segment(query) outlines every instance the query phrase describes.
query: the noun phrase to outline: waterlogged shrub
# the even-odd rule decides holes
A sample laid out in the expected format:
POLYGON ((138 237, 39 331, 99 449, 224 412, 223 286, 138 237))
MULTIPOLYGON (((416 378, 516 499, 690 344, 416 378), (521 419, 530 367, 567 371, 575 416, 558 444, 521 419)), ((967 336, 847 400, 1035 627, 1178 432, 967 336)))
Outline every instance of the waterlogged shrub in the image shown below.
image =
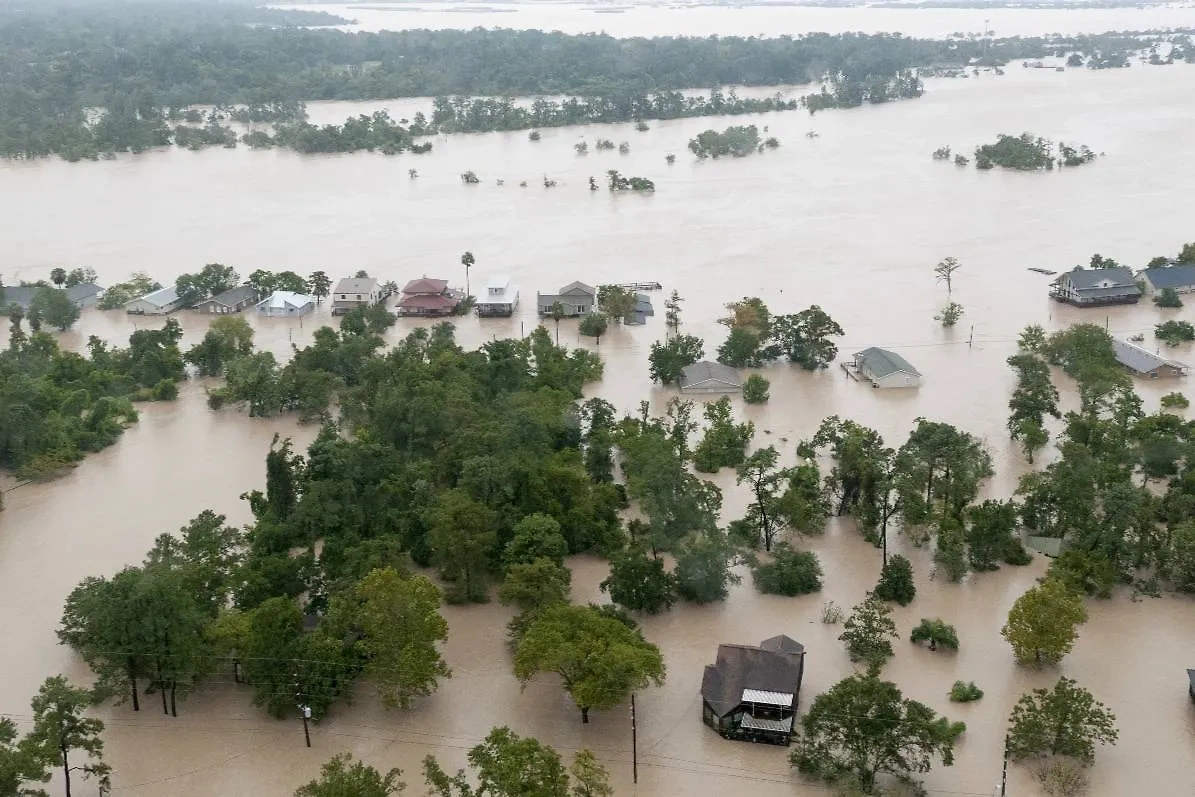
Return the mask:
POLYGON ((743 397, 745 402, 749 404, 756 404, 765 403, 769 400, 770 394, 770 382, 765 378, 757 374, 751 374, 744 383, 743 388, 743 397))
POLYGON ((965 682, 958 680, 953 685, 949 694, 949 699, 953 702, 971 702, 979 700, 985 693, 972 682, 965 682))
POLYGON ((932 619, 922 618, 921 623, 912 630, 909 640, 914 643, 928 642, 930 650, 937 650, 939 646, 953 650, 957 650, 959 645, 957 634, 955 628, 939 619, 932 619))
POLYGON ((822 570, 816 555, 810 552, 794 550, 788 543, 781 543, 775 546, 772 563, 756 564, 752 575, 756 586, 762 593, 794 596, 807 594, 821 590, 822 585, 822 570))

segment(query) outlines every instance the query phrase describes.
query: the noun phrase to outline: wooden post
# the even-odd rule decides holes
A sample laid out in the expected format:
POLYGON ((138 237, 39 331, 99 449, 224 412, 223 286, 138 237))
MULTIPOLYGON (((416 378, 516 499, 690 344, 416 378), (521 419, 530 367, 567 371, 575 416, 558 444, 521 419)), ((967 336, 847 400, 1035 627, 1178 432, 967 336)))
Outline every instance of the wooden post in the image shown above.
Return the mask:
POLYGON ((969 349, 972 347, 974 328, 971 324, 969 337, 968 341, 968 345, 969 349))
POLYGON ((635 693, 631 694, 631 715, 632 737, 633 778, 633 783, 637 785, 637 770, 638 766, 637 755, 637 737, 635 693))

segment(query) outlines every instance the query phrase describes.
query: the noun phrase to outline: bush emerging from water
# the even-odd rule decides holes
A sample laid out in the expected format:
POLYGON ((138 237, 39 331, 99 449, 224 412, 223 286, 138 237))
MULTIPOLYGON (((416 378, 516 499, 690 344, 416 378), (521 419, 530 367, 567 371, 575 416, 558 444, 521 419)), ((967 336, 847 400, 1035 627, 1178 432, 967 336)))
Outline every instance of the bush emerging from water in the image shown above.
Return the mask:
POLYGON ((965 682, 958 680, 953 685, 949 694, 949 699, 953 702, 971 702, 979 700, 984 696, 984 692, 972 682, 965 682))
POLYGON ((883 600, 893 601, 903 606, 908 604, 914 599, 916 591, 911 564, 908 559, 900 555, 893 555, 885 564, 882 569, 880 579, 874 591, 875 596, 883 600))
POLYGON ((932 619, 922 618, 920 623, 911 632, 910 641, 915 644, 928 641, 930 650, 937 650, 939 646, 953 650, 957 650, 959 645, 957 634, 954 627, 937 618, 932 619))
POLYGON ((1155 326, 1154 334, 1156 338, 1163 341, 1169 346, 1176 346, 1181 343, 1195 341, 1195 326, 1188 322, 1184 321, 1170 320, 1155 326))
POLYGON ((757 374, 751 374, 746 380, 743 386, 743 397, 745 402, 749 404, 755 404, 766 403, 769 399, 770 382, 765 378, 757 374))
POLYGON ((1181 393, 1177 392, 1173 392, 1163 396, 1160 401, 1162 407, 1167 408, 1184 409, 1189 406, 1189 400, 1181 393))
POLYGON ((772 563, 756 564, 753 570, 753 577, 756 587, 765 594, 777 594, 789 596, 797 596, 819 591, 822 586, 822 569, 816 555, 810 552, 794 550, 788 543, 782 542, 775 546, 772 563))
POLYGON ((1177 291, 1173 288, 1163 288, 1154 296, 1153 301, 1156 306, 1163 308, 1181 308, 1183 303, 1177 291))

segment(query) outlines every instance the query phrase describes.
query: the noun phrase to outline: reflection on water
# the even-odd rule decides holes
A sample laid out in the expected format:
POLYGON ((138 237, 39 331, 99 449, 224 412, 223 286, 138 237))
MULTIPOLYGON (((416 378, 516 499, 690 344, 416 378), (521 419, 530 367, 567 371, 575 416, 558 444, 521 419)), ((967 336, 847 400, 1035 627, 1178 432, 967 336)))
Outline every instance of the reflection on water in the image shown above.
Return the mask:
MULTIPOLYGON (((505 272, 525 291, 516 318, 458 322, 464 345, 527 331, 534 322, 533 294, 571 282, 657 280, 685 295, 684 328, 715 348, 726 332, 714 322, 724 301, 757 294, 781 313, 818 303, 845 327, 844 355, 873 344, 897 349, 926 375, 919 391, 876 391, 847 379, 837 367, 816 375, 774 366, 770 404, 737 410, 756 422, 759 444, 777 443, 791 460, 796 442, 834 412, 874 426, 897 446, 918 415, 953 423, 985 439, 998 467, 988 493, 1008 496, 1025 466, 1003 430, 1013 377, 1005 362, 1020 328, 1034 320, 1054 329, 1078 319, 1095 320, 1124 335, 1149 330, 1161 314, 1150 305, 1085 312, 1048 303, 1045 279, 1026 267, 1063 268, 1098 252, 1135 264, 1192 240, 1188 186, 1195 184, 1195 161, 1187 156, 1195 119, 1195 66, 1098 73, 1010 69, 1007 77, 935 82, 921 101, 821 115, 781 114, 754 119, 783 141, 780 150, 735 161, 693 162, 684 143, 705 126, 732 123, 705 119, 656 123, 644 134, 626 125, 548 130, 536 145, 523 132, 441 138, 429 156, 301 156, 287 152, 172 150, 93 164, 46 162, 0 165, 0 208, 7 223, 0 250, 6 278, 42 275, 54 264, 89 264, 107 283, 143 268, 164 281, 209 262, 345 275, 360 269, 399 282, 425 274, 464 283, 458 256, 468 248, 476 255, 472 284, 505 272), (946 143, 963 152, 1001 132, 1027 130, 1108 153, 1090 167, 1050 174, 979 173, 931 161, 929 152, 946 143), (951 333, 931 321, 946 296, 929 269, 947 253, 963 261, 953 293, 968 313, 951 333), (654 197, 588 192, 586 178, 611 168, 657 181, 654 197), (631 153, 574 154, 573 142, 599 136, 631 142, 631 153), (465 187, 457 175, 475 169, 484 183, 465 187), (560 186, 542 189, 545 172, 560 186)), ((250 706, 248 693, 217 676, 183 704, 178 720, 126 707, 102 708, 118 793, 134 795, 287 795, 333 753, 347 750, 381 767, 400 766, 417 794, 420 759, 430 751, 451 767, 496 723, 545 740, 565 751, 588 745, 611 766, 620 795, 825 794, 792 778, 782 749, 723 741, 700 723, 697 685, 719 642, 752 642, 784 632, 808 647, 805 702, 852 670, 833 629, 817 620, 823 599, 850 606, 876 581, 879 554, 837 521, 811 546, 827 570, 825 593, 798 599, 759 595, 745 582, 723 606, 682 606, 643 625, 667 656, 669 683, 639 699, 640 784, 629 785, 630 728, 625 710, 597 714, 587 727, 550 678, 518 689, 503 641, 509 610, 497 605, 449 608, 451 682, 411 712, 386 714, 366 696, 316 728, 308 751, 298 722, 274 722, 250 706)), ((150 405, 122 440, 56 482, 12 490, 0 515, 0 625, 6 630, 0 711, 26 715, 29 696, 47 673, 86 674, 53 635, 65 595, 81 578, 139 561, 155 537, 209 507, 246 522, 241 493, 264 483, 262 460, 275 431, 306 445, 315 430, 205 407, 202 383, 190 382, 176 404, 150 405)), ((1095 797, 1190 794, 1195 722, 1182 669, 1195 665, 1192 602, 1172 596, 1135 603, 1120 596, 1096 604, 1061 672, 1085 685, 1120 717, 1121 744, 1101 751, 1091 778, 1095 797)), ((999 777, 1004 720, 1018 695, 1055 677, 1017 668, 999 631, 1011 602, 1044 570, 1044 563, 977 576, 961 585, 929 581, 929 552, 910 550, 920 589, 915 603, 895 612, 903 636, 925 615, 956 624, 963 648, 953 655, 902 645, 886 673, 911 695, 968 724, 955 765, 927 777, 932 793, 990 794, 999 777), (975 705, 951 706, 945 695, 955 679, 974 680, 987 694, 975 705)), ((647 380, 646 350, 663 332, 662 295, 647 327, 613 329, 598 348, 608 366, 596 391, 627 411, 648 395, 658 411, 672 394, 647 380)), ((260 345, 282 356, 328 319, 326 307, 304 320, 253 319, 260 345)), ((90 333, 116 342, 155 320, 89 310, 62 343, 80 349, 90 333)), ((574 600, 598 600, 603 564, 575 559, 574 600)), ((723 471, 724 520, 740 516, 746 498, 723 471)), ((1149 410, 1174 384, 1138 383, 1149 410)), ((201 337, 205 319, 182 313, 187 345, 201 337)), ((1014 767, 1009 794, 1036 794, 1021 770, 1014 767)), ((564 321, 561 342, 587 346, 564 321)), ((413 327, 400 321, 392 342, 413 327)))

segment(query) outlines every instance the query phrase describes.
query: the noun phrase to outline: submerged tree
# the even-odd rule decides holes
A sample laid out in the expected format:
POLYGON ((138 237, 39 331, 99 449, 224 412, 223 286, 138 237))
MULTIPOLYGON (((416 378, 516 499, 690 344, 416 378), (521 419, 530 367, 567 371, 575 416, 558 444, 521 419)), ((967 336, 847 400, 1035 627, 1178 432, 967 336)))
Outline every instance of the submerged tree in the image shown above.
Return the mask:
POLYGON ((92 706, 94 699, 92 692, 71 686, 63 676, 55 676, 45 680, 31 704, 33 728, 25 740, 38 759, 49 765, 57 765, 63 775, 66 797, 72 795, 72 773, 80 773, 85 780, 96 776, 102 792, 108 790, 111 767, 103 761, 104 744, 101 736, 105 726, 99 719, 84 716, 84 712, 92 706), (76 750, 84 755, 84 763, 72 763, 71 756, 76 750))
MULTIPOLYGON (((934 266, 933 270, 938 281, 945 283, 948 291, 949 296, 952 291, 952 282, 953 274, 961 268, 961 263, 954 257, 948 256, 934 266)), ((949 155, 949 150, 947 150, 947 158, 949 155)))
POLYGON ((1068 756, 1089 763, 1094 759, 1095 744, 1115 744, 1118 737, 1113 713, 1073 680, 1063 677, 1050 689, 1037 689, 1021 698, 1012 711, 1007 743, 1009 754, 1016 758, 1050 755, 1068 756))
POLYGON ((1072 648, 1077 635, 1076 627, 1087 619, 1082 600, 1059 581, 1050 579, 1024 593, 1014 604, 1009 613, 1008 620, 1001 633, 1010 644, 1019 663, 1054 664, 1061 660, 1072 648))
POLYGON ((891 608, 872 594, 862 602, 853 608, 844 625, 844 631, 838 638, 845 643, 848 654, 853 662, 865 662, 870 670, 877 672, 894 653, 891 640, 899 638, 895 624, 891 618, 891 608))
POLYGON ((360 761, 353 761, 352 754, 344 753, 332 758, 321 767, 320 777, 295 790, 294 797, 390 797, 405 790, 405 785, 399 779, 402 773, 395 767, 384 774, 360 761))

